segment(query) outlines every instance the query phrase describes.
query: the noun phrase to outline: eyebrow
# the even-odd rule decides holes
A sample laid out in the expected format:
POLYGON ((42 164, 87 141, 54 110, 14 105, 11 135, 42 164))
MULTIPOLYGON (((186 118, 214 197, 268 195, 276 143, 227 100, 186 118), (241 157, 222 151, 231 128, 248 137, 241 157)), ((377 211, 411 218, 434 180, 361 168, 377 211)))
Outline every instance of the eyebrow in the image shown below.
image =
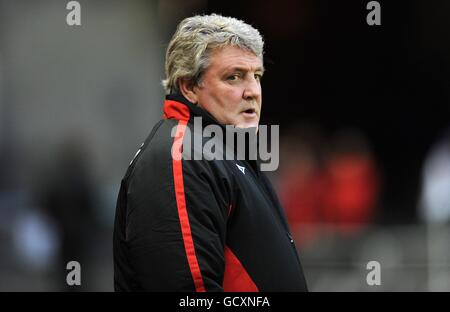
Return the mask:
MULTIPOLYGON (((244 67, 236 66, 237 67, 233 67, 225 71, 228 72, 233 72, 237 71, 242 72, 249 72, 248 67, 244 67)), ((264 67, 258 67, 253 71, 256 72, 261 72, 263 74, 265 71, 264 67)))

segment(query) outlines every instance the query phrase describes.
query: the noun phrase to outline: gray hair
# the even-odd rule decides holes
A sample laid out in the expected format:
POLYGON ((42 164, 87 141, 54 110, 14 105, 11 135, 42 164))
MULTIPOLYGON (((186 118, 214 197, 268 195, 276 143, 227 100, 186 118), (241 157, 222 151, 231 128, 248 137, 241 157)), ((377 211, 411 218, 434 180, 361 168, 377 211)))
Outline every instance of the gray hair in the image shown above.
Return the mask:
POLYGON ((236 46, 244 50, 252 52, 259 58, 263 59, 263 49, 264 43, 259 31, 242 21, 235 18, 222 16, 215 14, 209 15, 199 15, 187 18, 181 21, 167 48, 165 66, 166 78, 162 82, 164 88, 167 94, 174 93, 179 91, 178 83, 180 78, 186 79, 193 85, 200 83, 201 76, 209 64, 209 57, 212 50, 228 46, 236 46))

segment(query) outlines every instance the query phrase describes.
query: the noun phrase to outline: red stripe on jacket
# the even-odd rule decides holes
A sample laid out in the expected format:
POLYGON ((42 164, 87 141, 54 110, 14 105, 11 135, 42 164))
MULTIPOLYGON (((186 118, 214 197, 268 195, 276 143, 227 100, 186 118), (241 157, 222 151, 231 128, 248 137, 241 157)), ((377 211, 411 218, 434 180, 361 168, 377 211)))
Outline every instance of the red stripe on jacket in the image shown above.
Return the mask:
POLYGON ((182 154, 182 145, 187 123, 189 119, 189 109, 185 106, 173 101, 166 101, 164 107, 164 117, 180 119, 174 140, 172 150, 172 159, 174 183, 177 207, 185 250, 187 257, 189 266, 194 282, 195 288, 197 292, 205 292, 204 282, 201 273, 196 254, 190 226, 189 217, 187 212, 185 195, 181 152, 182 154))
POLYGON ((224 291, 229 292, 259 292, 257 287, 239 260, 236 256, 227 245, 224 252, 225 254, 225 268, 223 286, 224 291))

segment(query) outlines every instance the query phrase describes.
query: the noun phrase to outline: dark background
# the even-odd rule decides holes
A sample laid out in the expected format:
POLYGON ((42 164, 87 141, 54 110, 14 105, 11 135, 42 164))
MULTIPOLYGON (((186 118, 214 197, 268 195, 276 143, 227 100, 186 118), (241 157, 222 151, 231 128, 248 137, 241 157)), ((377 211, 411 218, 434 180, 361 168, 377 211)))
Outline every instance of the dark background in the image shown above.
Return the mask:
MULTIPOLYGON (((93 290, 112 291, 112 228, 119 185, 129 162, 162 113, 165 49, 177 25, 184 17, 213 12, 242 19, 259 29, 265 40, 265 75, 263 79, 263 107, 262 124, 279 124, 283 143, 279 171, 269 175, 282 196, 285 190, 286 170, 314 162, 320 168, 333 154, 337 137, 343 133, 358 137, 377 177, 369 201, 370 218, 359 220, 362 230, 346 232, 337 224, 325 219, 292 223, 310 289, 335 291, 348 290, 450 290, 449 220, 450 198, 438 203, 438 209, 444 213, 437 219, 424 217, 424 212, 431 204, 423 200, 427 185, 443 199, 450 190, 450 157, 425 181, 426 167, 437 143, 442 142, 450 152, 450 143, 444 140, 450 126, 450 17, 450 1, 381 1, 381 26, 369 26, 366 22, 368 1, 280 0, 217 1, 197 0, 124 1, 114 0, 81 1, 82 26, 66 25, 67 1, 49 0, 0 0, 0 290, 93 290), (371 260, 381 261, 384 274, 383 286, 372 288, 366 285, 366 263, 371 260), (81 262, 83 276, 82 287, 68 287, 65 282, 66 263, 73 260, 81 262), (294 154, 306 146, 313 154, 294 154)), ((319 193, 326 195, 330 190, 324 186, 319 193)), ((306 189, 314 183, 306 179, 306 189)), ((298 170, 300 175, 312 168, 298 170)))
POLYGON ((385 183, 380 214, 377 220, 381 223, 408 223, 417 221, 416 201, 420 188, 421 166, 430 147, 450 125, 450 82, 449 77, 450 51, 450 20, 447 15, 450 11, 450 4, 445 1, 379 1, 382 9, 381 26, 368 26, 365 17, 369 11, 365 8, 366 1, 305 1, 282 0, 278 1, 229 1, 208 4, 208 12, 219 12, 241 18, 259 27, 265 38, 266 48, 265 62, 267 70, 264 80, 264 121, 283 125, 298 124, 307 121, 321 124, 326 135, 346 127, 357 127, 367 136, 381 165, 385 183))

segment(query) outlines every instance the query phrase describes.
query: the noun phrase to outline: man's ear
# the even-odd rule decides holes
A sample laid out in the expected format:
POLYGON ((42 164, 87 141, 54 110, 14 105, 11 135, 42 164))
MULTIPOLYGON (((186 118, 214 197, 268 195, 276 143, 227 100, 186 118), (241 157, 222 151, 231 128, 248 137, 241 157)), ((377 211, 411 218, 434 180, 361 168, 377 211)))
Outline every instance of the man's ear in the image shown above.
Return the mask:
POLYGON ((198 98, 195 92, 194 88, 194 84, 193 84, 189 81, 186 79, 182 78, 180 79, 179 80, 179 88, 183 96, 187 99, 192 103, 197 104, 198 100, 198 98))

